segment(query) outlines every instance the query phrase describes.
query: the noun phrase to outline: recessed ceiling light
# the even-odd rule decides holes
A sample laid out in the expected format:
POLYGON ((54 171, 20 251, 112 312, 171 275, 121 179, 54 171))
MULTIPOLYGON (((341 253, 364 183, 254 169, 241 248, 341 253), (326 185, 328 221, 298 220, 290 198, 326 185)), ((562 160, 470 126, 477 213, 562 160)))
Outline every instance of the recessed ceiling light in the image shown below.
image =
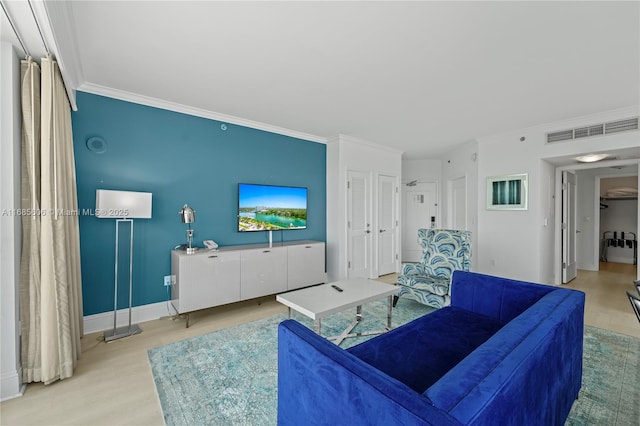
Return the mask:
POLYGON ((608 154, 587 154, 589 155, 585 155, 577 157, 575 159, 580 162, 586 163, 590 163, 600 161, 608 157, 608 154))

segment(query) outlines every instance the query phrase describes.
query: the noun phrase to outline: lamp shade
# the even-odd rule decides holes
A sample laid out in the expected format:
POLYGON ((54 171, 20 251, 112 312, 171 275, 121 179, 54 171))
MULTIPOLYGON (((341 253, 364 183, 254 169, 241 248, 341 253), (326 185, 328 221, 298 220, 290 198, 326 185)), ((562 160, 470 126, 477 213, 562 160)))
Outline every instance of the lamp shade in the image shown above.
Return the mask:
POLYGON ((152 193, 146 192, 124 191, 108 190, 98 189, 96 192, 96 209, 95 216, 99 218, 135 218, 150 219, 152 216, 152 193))
POLYGON ((179 211, 179 214, 181 218, 182 223, 191 223, 195 222, 195 211, 190 207, 186 204, 185 204, 183 208, 179 211))

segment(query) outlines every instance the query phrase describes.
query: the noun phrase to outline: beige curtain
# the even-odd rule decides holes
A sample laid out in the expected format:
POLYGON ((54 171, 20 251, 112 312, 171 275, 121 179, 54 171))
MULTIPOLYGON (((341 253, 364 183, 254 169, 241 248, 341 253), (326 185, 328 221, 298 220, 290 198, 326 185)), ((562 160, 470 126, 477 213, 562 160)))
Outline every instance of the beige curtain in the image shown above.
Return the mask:
POLYGON ((42 69, 30 58, 22 62, 22 100, 23 122, 22 155, 22 207, 23 239, 20 287, 20 310, 22 329, 22 356, 23 378, 25 382, 41 381, 47 384, 60 379, 71 377, 81 350, 80 341, 82 334, 82 311, 78 211, 70 107, 57 63, 50 57, 41 60, 42 69))

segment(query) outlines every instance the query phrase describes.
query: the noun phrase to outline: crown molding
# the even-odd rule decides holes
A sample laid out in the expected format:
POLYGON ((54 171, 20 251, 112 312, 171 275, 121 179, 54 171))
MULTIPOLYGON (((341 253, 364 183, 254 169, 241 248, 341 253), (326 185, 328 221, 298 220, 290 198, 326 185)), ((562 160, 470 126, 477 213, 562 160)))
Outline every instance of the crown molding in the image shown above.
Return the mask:
POLYGON ((99 95, 130 102, 185 114, 214 120, 282 135, 309 141, 326 144, 327 138, 315 135, 284 128, 243 118, 189 106, 173 102, 112 88, 90 83, 82 83, 77 90, 88 93, 99 95))

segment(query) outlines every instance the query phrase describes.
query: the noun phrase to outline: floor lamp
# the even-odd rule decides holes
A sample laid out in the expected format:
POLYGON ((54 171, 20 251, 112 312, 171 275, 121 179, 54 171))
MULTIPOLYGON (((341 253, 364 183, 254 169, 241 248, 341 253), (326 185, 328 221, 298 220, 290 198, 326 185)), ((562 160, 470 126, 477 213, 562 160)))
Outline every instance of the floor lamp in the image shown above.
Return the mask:
POLYGON ((96 191, 96 218, 116 219, 115 254, 114 306, 114 314, 113 329, 104 332, 105 342, 137 334, 143 332, 137 324, 132 325, 133 249, 133 240, 134 236, 133 219, 151 219, 152 205, 152 193, 144 192, 105 190, 100 189, 96 191), (117 327, 118 296, 119 248, 119 227, 120 223, 129 223, 130 227, 129 242, 129 301, 128 326, 117 327))

